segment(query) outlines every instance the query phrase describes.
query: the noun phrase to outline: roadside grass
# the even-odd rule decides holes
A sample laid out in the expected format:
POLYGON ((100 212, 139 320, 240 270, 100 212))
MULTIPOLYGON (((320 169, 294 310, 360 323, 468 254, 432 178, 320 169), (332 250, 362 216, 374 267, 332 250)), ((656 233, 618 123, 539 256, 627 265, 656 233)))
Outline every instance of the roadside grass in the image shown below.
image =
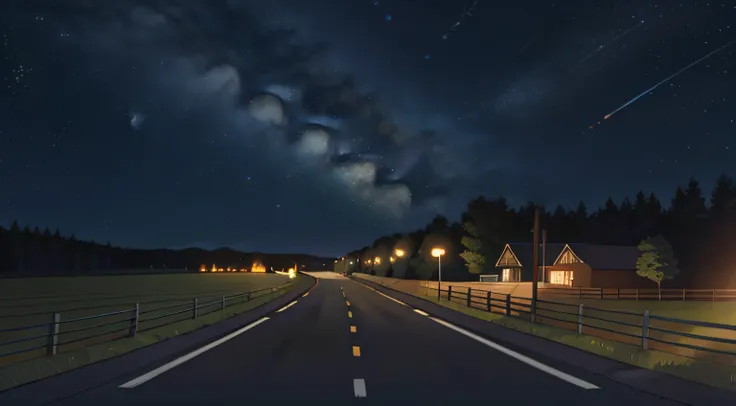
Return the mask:
POLYGON ((156 329, 166 324, 192 318, 192 311, 186 312, 196 296, 199 306, 209 303, 213 304, 200 310, 200 315, 221 308, 222 297, 276 286, 288 282, 288 277, 274 274, 228 273, 88 276, 80 277, 10 279, 0 281, 0 368, 30 359, 45 356, 50 323, 54 313, 60 312, 59 351, 69 351, 111 340, 124 337, 128 334, 136 303, 140 305, 139 332, 156 329), (83 318, 108 313, 119 313, 110 316, 88 319, 83 318), (17 330, 26 326, 36 327, 17 330))
POLYGON ((0 391, 7 390, 13 387, 49 377, 133 351, 228 319, 239 314, 264 304, 281 296, 292 290, 303 276, 297 276, 289 286, 275 291, 266 290, 259 296, 255 296, 249 300, 228 306, 223 310, 217 309, 193 319, 190 314, 187 319, 146 330, 133 337, 120 339, 108 342, 90 345, 61 353, 54 356, 47 356, 28 360, 10 365, 0 369, 0 391))
MULTIPOLYGON (((357 279, 363 279, 394 289, 495 324, 533 335, 642 368, 664 372, 684 379, 736 391, 736 361, 733 356, 698 351, 657 342, 653 338, 684 344, 707 346, 717 348, 724 346, 713 343, 704 344, 704 340, 681 337, 656 331, 650 331, 649 350, 641 350, 641 316, 612 315, 601 310, 619 310, 635 312, 648 308, 649 301, 634 303, 615 303, 619 306, 608 306, 613 300, 583 299, 584 313, 588 316, 612 319, 632 325, 624 326, 588 317, 584 319, 585 326, 581 335, 577 335, 577 303, 556 304, 540 303, 538 315, 539 323, 530 323, 524 306, 512 305, 512 315, 520 317, 507 317, 503 308, 493 308, 493 313, 476 307, 483 307, 476 302, 469 308, 465 299, 455 298, 451 301, 444 299, 438 301, 435 290, 422 288, 419 283, 406 290, 402 289, 406 283, 387 283, 373 276, 360 275, 357 279), (600 328, 619 331, 613 333, 600 328)), ((708 328, 694 327, 687 328, 662 321, 651 320, 652 327, 685 331, 695 334, 733 337, 731 333, 708 328)), ((651 310, 653 308, 670 310, 666 317, 686 318, 673 312, 684 305, 666 306, 670 303, 661 302, 660 306, 649 308, 652 314, 663 314, 651 310)), ((699 309, 707 308, 706 304, 700 304, 699 309)), ((722 308, 718 302, 713 308, 722 308)), ((519 303, 524 299, 513 299, 519 303)))

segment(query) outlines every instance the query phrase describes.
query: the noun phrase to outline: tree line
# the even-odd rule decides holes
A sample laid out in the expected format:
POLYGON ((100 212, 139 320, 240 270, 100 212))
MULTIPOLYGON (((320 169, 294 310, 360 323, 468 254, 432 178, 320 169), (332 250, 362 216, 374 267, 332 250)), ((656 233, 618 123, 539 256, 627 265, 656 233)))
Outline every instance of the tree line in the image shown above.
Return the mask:
POLYGON ((16 220, 8 229, 0 227, 0 276, 45 276, 90 275, 113 273, 124 271, 160 273, 161 272, 199 272, 201 266, 206 265, 209 269, 214 265, 223 268, 250 268, 256 260, 276 269, 292 266, 296 263, 306 266, 302 269, 312 270, 321 269, 334 259, 322 258, 300 254, 280 254, 246 253, 227 248, 216 249, 211 251, 197 248, 179 250, 161 249, 136 249, 116 247, 108 243, 104 244, 79 240, 74 235, 64 236, 57 230, 53 233, 46 227, 43 231, 37 227, 32 229, 28 226, 21 228, 16 220))
POLYGON ((660 237, 666 240, 677 260, 680 272, 671 280, 665 281, 666 287, 719 288, 736 285, 736 185, 729 175, 721 174, 709 196, 704 194, 698 181, 691 178, 686 185, 677 187, 667 203, 653 193, 638 192, 632 199, 627 197, 618 202, 610 197, 597 209, 591 210, 581 201, 574 209, 558 205, 552 209, 530 202, 517 208, 511 207, 504 197, 488 198, 481 196, 469 202, 459 221, 451 222, 443 216, 436 216, 425 228, 407 233, 380 237, 370 245, 349 253, 335 262, 335 269, 340 272, 363 272, 377 275, 413 279, 437 279, 437 259, 431 256, 431 247, 442 246, 447 252, 442 258, 442 279, 455 280, 477 280, 477 275, 496 272, 495 263, 507 242, 532 242, 535 208, 540 210, 540 223, 549 243, 580 243, 639 246, 649 238, 660 237))

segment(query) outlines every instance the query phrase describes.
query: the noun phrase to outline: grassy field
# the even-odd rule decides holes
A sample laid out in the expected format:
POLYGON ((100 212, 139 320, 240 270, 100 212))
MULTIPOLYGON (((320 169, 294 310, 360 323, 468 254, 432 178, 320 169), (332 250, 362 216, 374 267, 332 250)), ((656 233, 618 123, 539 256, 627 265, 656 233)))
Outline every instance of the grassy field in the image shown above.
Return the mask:
POLYGON ((238 302, 227 306, 224 310, 217 309, 201 316, 196 319, 189 318, 169 324, 145 330, 132 338, 124 338, 110 342, 96 344, 90 343, 84 347, 71 350, 52 356, 30 359, 0 368, 0 391, 72 370, 119 355, 222 321, 275 299, 287 293, 298 284, 301 275, 294 282, 285 288, 272 291, 268 289, 253 296, 251 300, 238 302))
MULTIPOLYGON (((15 279, 0 280, 0 367, 9 365, 45 355, 50 323, 54 313, 60 313, 59 352, 67 352, 119 338, 126 337, 129 333, 135 306, 139 305, 139 332, 151 331, 174 322, 193 319, 194 313, 191 306, 196 297, 198 306, 207 305, 197 311, 199 316, 222 309, 223 298, 261 289, 267 289, 289 282, 288 277, 274 274, 252 274, 248 273, 216 274, 130 275, 15 279), (111 313, 107 317, 93 318, 87 317, 111 313)), ((245 302, 252 298, 242 295, 225 301, 228 308, 245 302)))

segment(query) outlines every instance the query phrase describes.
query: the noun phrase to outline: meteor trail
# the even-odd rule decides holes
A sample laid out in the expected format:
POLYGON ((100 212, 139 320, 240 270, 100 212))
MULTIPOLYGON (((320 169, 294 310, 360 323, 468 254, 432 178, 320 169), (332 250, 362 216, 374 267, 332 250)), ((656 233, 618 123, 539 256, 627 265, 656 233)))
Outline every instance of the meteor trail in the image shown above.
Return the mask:
POLYGON ((732 41, 709 53, 699 59, 676 72, 665 79, 659 82, 652 87, 641 93, 627 102, 610 113, 604 116, 604 120, 608 119, 615 114, 626 107, 633 103, 640 98, 656 89, 658 87, 674 78, 690 68, 698 64, 704 60, 717 53, 723 50, 736 42, 736 40, 732 41))
POLYGON ((615 37, 609 42, 599 46, 593 52, 589 54, 580 61, 581 64, 594 56, 608 46, 612 45, 614 43, 618 40, 644 24, 643 19, 639 24, 626 30, 620 34, 615 37))

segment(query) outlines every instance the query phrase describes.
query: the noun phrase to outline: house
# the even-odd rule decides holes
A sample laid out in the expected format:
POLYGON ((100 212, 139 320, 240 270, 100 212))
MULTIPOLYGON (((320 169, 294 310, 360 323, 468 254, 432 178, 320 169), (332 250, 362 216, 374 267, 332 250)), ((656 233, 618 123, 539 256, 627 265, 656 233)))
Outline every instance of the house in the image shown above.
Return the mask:
MULTIPOLYGON (((500 270, 498 281, 503 282, 528 282, 533 280, 533 243, 507 243, 495 266, 500 270)), ((542 265, 551 266, 566 244, 554 243, 549 243, 544 246, 539 244, 539 250, 540 282, 545 280, 541 270, 543 269, 542 265)))
MULTIPOLYGON (((636 274, 636 263, 640 253, 636 246, 621 246, 572 243, 568 244, 546 244, 546 257, 543 263, 541 244, 539 252, 539 281, 553 286, 568 287, 622 288, 650 287, 652 283, 636 274)), ((500 280, 531 282, 533 277, 533 243, 511 243, 506 245, 496 265, 501 271, 500 280)))

